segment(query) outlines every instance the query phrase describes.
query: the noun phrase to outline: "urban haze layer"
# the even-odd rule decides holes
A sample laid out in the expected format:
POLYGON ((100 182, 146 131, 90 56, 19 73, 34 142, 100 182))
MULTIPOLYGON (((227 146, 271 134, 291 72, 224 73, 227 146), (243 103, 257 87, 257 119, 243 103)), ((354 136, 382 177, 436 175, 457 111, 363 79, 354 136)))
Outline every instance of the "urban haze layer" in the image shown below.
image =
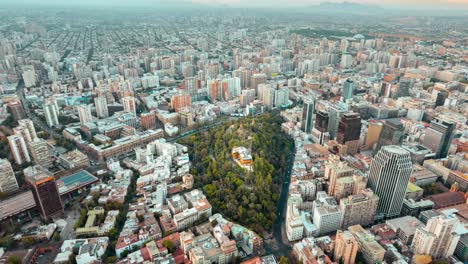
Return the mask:
POLYGON ((0 263, 75 263, 80 264, 113 263, 273 264, 300 263, 322 264, 387 263, 468 263, 468 26, 468 14, 461 0, 454 10, 443 6, 379 6, 346 2, 297 5, 298 0, 279 4, 256 1, 211 5, 186 1, 159 1, 155 4, 129 1, 64 2, 31 0, 23 4, 10 1, 0 7, 0 263))

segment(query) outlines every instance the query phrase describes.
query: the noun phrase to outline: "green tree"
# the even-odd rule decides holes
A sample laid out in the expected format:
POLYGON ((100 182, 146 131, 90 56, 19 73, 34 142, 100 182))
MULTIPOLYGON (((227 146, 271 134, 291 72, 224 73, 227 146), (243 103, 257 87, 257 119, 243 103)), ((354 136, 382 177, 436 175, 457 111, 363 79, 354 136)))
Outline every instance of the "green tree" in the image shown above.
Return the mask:
POLYGON ((16 241, 14 239, 11 235, 10 235, 0 238, 0 247, 4 247, 8 249, 9 249, 15 246, 16 245, 16 241))
POLYGON ((7 263, 8 264, 21 264, 22 262, 20 258, 21 257, 15 256, 10 256, 9 258, 8 256, 7 263))
POLYGON ((116 256, 110 256, 106 258, 106 263, 114 263, 118 261, 116 260, 118 260, 116 256))
POLYGON ((26 238, 22 238, 21 242, 27 247, 31 247, 33 245, 37 243, 37 242, 34 238, 30 237, 24 237, 26 238))
POLYGON ((61 240, 61 236, 60 233, 56 232, 53 234, 53 239, 56 241, 60 241, 61 240))
POLYGON ((173 253, 175 249, 175 247, 174 243, 170 240, 164 240, 162 244, 163 246, 167 248, 170 253, 173 253))
POLYGON ((289 261, 287 257, 283 256, 280 257, 278 262, 280 263, 278 264, 289 264, 289 261))

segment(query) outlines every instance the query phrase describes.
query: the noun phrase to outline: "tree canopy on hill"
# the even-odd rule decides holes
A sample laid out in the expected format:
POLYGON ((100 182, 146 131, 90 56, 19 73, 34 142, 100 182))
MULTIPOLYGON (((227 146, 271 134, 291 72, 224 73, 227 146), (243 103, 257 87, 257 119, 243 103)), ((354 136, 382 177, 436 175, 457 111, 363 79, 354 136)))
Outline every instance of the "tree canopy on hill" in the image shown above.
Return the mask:
POLYGON ((208 131, 187 137, 179 142, 189 147, 191 160, 193 164, 192 173, 195 178, 195 186, 203 189, 215 212, 219 212, 230 219, 259 232, 270 230, 276 217, 276 210, 285 164, 292 148, 292 142, 281 130, 282 119, 277 115, 266 114, 256 117, 251 117, 230 121, 208 131), (250 150, 253 158, 253 172, 249 172, 234 163, 231 157, 231 149, 239 146, 243 146, 250 150))

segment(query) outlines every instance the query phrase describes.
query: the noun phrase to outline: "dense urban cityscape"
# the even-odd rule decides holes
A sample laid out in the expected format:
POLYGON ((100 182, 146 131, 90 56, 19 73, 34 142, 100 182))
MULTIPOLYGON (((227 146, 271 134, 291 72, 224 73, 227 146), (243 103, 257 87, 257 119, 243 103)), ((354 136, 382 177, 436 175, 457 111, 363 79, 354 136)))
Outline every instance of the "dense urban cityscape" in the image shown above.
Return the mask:
POLYGON ((300 6, 301 0, 273 2, 259 0, 245 1, 196 1, 157 1, 151 6, 109 1, 57 3, 28 0, 22 4, 12 1, 0 7, 0 264, 35 263, 209 264, 214 263, 272 264, 303 263, 311 264, 438 263, 468 263, 468 5, 463 1, 444 1, 432 7, 413 6, 406 8, 360 2, 316 2, 300 6))

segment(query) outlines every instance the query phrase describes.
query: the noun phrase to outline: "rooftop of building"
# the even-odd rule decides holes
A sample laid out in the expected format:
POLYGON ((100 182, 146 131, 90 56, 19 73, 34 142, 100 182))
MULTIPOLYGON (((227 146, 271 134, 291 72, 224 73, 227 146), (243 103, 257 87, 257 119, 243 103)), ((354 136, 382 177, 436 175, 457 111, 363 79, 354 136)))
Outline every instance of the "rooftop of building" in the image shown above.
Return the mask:
POLYGON ((462 204, 466 202, 465 193, 461 192, 446 192, 442 193, 428 196, 423 199, 425 199, 433 201, 435 205, 436 210, 438 208, 442 208, 459 204, 462 204))
POLYGON ((99 179, 90 173, 85 170, 81 170, 73 174, 61 178, 56 181, 60 194, 62 195, 69 192, 93 183, 98 181, 99 179))
POLYGON ((423 189, 416 185, 410 182, 409 181, 406 191, 406 193, 412 192, 411 193, 423 191, 423 189))

